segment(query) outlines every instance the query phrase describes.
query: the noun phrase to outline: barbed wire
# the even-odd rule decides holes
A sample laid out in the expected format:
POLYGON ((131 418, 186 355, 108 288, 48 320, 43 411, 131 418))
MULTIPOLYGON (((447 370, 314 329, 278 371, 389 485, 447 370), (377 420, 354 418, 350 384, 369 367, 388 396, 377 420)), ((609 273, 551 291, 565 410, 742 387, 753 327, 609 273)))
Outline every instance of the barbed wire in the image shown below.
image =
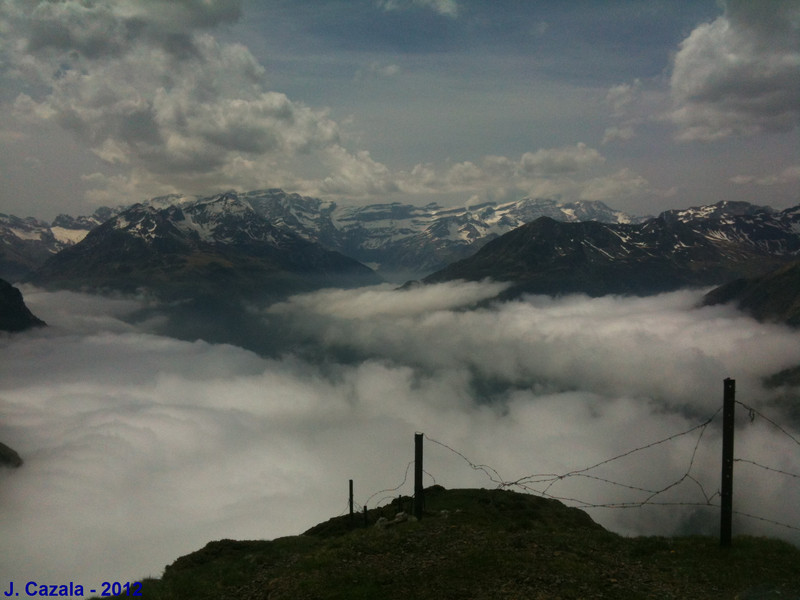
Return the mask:
MULTIPOLYGON (((563 474, 549 473, 530 474, 513 481, 506 481, 493 466, 473 462, 461 452, 442 442, 424 434, 425 439, 446 449, 460 457, 474 470, 481 471, 500 488, 518 488, 549 497, 556 497, 549 493, 553 485, 570 477, 583 477, 626 489, 650 494, 643 500, 623 505, 640 506, 651 503, 654 498, 679 485, 688 479, 696 483, 707 503, 718 494, 709 495, 702 484, 690 474, 703 436, 708 427, 722 410, 721 408, 703 422, 686 430, 605 459, 585 468, 573 470, 563 474), (587 473, 592 470, 617 460, 690 434, 699 430, 700 432, 692 452, 686 472, 680 477, 662 488, 655 490, 623 483, 587 473), (547 483, 543 490, 533 485, 547 483)), ((586 507, 596 506, 596 504, 573 498, 567 499, 586 507)))
POLYGON ((432 443, 436 444, 443 447, 463 459, 472 469, 484 472, 491 481, 499 485, 505 485, 505 483, 497 471, 492 467, 488 465, 474 463, 471 461, 462 453, 448 445, 438 440, 432 438, 426 434, 423 434, 424 438, 432 443))
POLYGON ((800 439, 791 434, 785 429, 773 420, 766 416, 756 409, 740 401, 735 402, 749 411, 751 420, 752 421, 754 420, 754 416, 759 416, 792 440, 796 444, 800 447, 800 439))
POLYGON ((740 511, 734 510, 733 513, 737 515, 742 516, 763 522, 782 527, 791 530, 800 531, 800 527, 795 526, 763 517, 740 511))
MULTIPOLYGON (((374 497, 389 492, 395 492, 402 488, 406 483, 408 479, 409 470, 415 461, 413 460, 406 465, 403 481, 399 485, 393 488, 389 488, 378 491, 371 495, 364 504, 364 506, 368 506, 374 497)), ((388 497, 384 497, 376 503, 376 507, 377 506, 388 497)), ((392 496, 388 496, 392 498, 392 496)))
POLYGON ((795 478, 800 479, 800 474, 793 473, 772 467, 770 467, 748 459, 743 459, 735 458, 733 462, 739 462, 749 464, 760 468, 769 471, 784 475, 795 478))
MULTIPOLYGON (((708 428, 722 411, 721 407, 701 423, 687 429, 610 457, 583 468, 561 473, 532 473, 514 480, 507 480, 491 465, 474 462, 461 451, 448 444, 426 434, 422 434, 427 441, 445 449, 460 458, 473 470, 481 472, 499 489, 516 488, 551 499, 573 504, 584 509, 618 509, 641 508, 645 506, 674 507, 702 507, 721 508, 715 501, 721 495, 719 489, 710 494, 706 487, 692 473, 701 443, 708 428), (616 461, 689 435, 697 434, 685 471, 676 479, 657 489, 621 482, 589 472, 616 461), (610 502, 590 502, 583 499, 556 494, 551 491, 556 484, 570 478, 584 478, 622 489, 647 494, 645 498, 639 500, 610 502), (659 499, 662 495, 688 481, 695 484, 704 501, 676 501, 659 499)), ((735 401, 751 413, 751 421, 757 416, 763 419, 800 446, 800 440, 763 413, 741 402, 735 401)), ((800 527, 742 511, 733 511, 734 514, 792 530, 800 531, 800 527)), ((800 479, 800 474, 793 473, 743 458, 735 458, 735 462, 745 463, 770 472, 800 479)), ((365 501, 364 508, 378 495, 400 490, 408 481, 412 460, 406 466, 402 482, 397 486, 375 492, 365 501)), ((377 501, 376 506, 388 498, 393 500, 395 496, 386 496, 377 501)), ((436 479, 427 471, 422 471, 436 484, 436 479)))

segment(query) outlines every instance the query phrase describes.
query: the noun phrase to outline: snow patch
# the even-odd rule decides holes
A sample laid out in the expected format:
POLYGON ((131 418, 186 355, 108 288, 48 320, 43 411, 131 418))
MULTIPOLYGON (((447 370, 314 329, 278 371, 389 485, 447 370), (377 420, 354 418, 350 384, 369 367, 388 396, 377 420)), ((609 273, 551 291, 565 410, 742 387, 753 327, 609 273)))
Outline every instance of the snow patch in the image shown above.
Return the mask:
POLYGON ((10 228, 10 231, 18 238, 24 240, 34 240, 38 241, 41 240, 42 232, 35 230, 26 230, 15 228, 10 228))
POLYGON ((75 244, 83 240, 90 230, 74 229, 69 229, 57 226, 50 228, 54 236, 59 242, 67 244, 75 244))

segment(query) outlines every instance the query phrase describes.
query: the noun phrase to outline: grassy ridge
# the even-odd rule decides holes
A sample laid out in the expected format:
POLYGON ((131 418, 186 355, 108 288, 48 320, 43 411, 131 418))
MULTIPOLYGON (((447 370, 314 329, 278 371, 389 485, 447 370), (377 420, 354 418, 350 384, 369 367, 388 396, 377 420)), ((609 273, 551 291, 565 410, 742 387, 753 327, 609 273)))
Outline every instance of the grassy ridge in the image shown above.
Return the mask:
POLYGON ((426 515, 422 521, 409 521, 380 528, 373 525, 380 516, 393 517, 399 508, 408 508, 408 499, 400 499, 391 505, 368 512, 371 526, 364 528, 361 514, 353 525, 343 516, 317 526, 302 535, 267 541, 217 541, 168 565, 161 580, 144 580, 144 597, 152 600, 205 599, 347 599, 549 599, 737 599, 741 600, 800 599, 800 549, 781 541, 744 537, 735 538, 732 548, 723 550, 713 538, 625 538, 604 530, 585 513, 552 500, 501 490, 446 490, 437 487, 426 489, 426 515))

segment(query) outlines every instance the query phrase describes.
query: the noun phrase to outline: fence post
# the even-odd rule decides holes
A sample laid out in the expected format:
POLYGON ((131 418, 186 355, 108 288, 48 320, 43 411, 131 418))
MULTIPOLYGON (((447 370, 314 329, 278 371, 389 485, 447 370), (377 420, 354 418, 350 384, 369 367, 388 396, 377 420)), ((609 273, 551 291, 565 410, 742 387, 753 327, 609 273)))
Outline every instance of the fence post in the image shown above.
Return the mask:
POLYGON ((732 519, 734 449, 735 397, 735 380, 726 377, 724 381, 723 416, 722 462, 720 543, 721 547, 730 547, 732 535, 732 519))
POLYGON ((421 519, 423 515, 424 500, 423 495, 423 433, 415 433, 415 455, 414 486, 414 514, 417 519, 421 519))
POLYGON ((351 478, 349 481, 349 521, 352 526, 354 516, 354 483, 351 478))

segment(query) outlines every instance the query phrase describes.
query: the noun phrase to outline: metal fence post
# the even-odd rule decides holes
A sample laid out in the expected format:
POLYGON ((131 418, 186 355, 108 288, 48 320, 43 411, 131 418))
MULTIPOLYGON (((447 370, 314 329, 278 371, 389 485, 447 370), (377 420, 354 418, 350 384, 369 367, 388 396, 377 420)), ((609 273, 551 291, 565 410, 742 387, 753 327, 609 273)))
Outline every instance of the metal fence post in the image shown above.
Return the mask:
POLYGON ((349 523, 352 527, 354 520, 354 482, 351 478, 349 481, 349 523))
POLYGON ((722 462, 720 543, 721 547, 730 547, 732 535, 733 472, 734 458, 735 404, 735 380, 726 377, 724 381, 723 416, 722 462))
POLYGON ((423 515, 424 502, 423 493, 423 438, 424 434, 420 433, 415 433, 415 467, 414 474, 415 478, 414 485, 414 514, 417 519, 421 519, 423 515))

